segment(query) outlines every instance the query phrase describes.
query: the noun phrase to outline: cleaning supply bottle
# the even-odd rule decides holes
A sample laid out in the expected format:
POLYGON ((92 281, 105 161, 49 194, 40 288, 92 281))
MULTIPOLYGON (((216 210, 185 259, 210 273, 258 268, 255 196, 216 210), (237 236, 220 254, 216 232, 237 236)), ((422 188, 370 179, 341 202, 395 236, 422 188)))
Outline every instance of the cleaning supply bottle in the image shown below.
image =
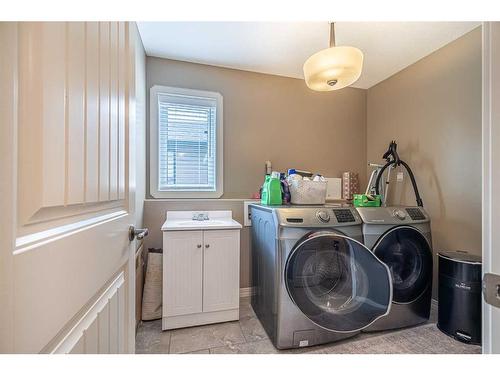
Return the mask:
POLYGON ((269 181, 271 177, 270 175, 265 175, 265 180, 261 188, 260 197, 261 195, 261 204, 266 205, 269 199, 269 181))
POLYGON ((281 184, 280 179, 274 175, 266 175, 265 181, 262 189, 261 200, 261 204, 268 205, 281 205, 282 203, 281 184))
POLYGON ((283 204, 290 204, 291 198, 290 190, 289 187, 288 182, 284 173, 283 172, 280 176, 281 185, 283 200, 283 204))

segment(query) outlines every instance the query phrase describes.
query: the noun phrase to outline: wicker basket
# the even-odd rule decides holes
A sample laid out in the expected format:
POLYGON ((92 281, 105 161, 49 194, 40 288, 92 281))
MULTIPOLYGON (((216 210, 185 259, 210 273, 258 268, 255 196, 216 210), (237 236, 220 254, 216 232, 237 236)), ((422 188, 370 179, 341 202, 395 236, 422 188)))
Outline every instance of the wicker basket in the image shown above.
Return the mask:
POLYGON ((294 180, 292 180, 289 187, 291 196, 291 203, 301 205, 311 204, 315 205, 324 204, 326 200, 327 188, 327 182, 325 181, 294 180))

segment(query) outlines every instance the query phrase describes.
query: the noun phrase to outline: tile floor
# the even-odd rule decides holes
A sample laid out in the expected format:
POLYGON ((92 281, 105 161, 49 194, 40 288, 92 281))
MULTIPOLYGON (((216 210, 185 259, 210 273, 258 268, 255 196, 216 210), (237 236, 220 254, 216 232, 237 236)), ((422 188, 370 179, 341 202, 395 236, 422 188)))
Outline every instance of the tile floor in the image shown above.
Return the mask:
POLYGON ((310 353, 317 353, 321 354, 332 353, 448 353, 472 354, 482 352, 479 346, 467 345, 450 338, 439 331, 435 326, 436 316, 436 311, 432 311, 431 320, 428 324, 410 328, 379 333, 363 333, 350 339, 339 342, 299 349, 277 350, 272 344, 251 307, 249 298, 242 298, 240 302, 240 320, 236 322, 231 322, 165 331, 161 331, 161 320, 142 322, 139 326, 136 338, 136 354, 170 353, 207 354, 235 354, 310 353))

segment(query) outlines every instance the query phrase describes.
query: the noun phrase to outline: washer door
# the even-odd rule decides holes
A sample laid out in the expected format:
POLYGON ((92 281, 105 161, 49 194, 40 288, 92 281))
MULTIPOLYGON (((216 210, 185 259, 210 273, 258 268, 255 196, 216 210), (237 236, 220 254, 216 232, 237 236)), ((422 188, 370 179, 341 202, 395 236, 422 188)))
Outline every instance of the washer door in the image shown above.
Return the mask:
POLYGON ((367 248, 360 243, 348 237, 330 232, 318 232, 307 235, 298 241, 288 257, 285 267, 285 284, 290 298, 306 317, 319 326, 330 331, 341 332, 351 332, 360 330, 368 326, 377 319, 389 313, 392 297, 392 288, 389 269, 367 248))
POLYGON ((414 228, 409 226, 402 226, 393 228, 385 233, 377 242, 373 248, 375 255, 388 266, 391 272, 393 288, 393 301, 396 303, 410 303, 417 299, 432 283, 432 270, 433 264, 432 251, 427 241, 421 232, 414 228))

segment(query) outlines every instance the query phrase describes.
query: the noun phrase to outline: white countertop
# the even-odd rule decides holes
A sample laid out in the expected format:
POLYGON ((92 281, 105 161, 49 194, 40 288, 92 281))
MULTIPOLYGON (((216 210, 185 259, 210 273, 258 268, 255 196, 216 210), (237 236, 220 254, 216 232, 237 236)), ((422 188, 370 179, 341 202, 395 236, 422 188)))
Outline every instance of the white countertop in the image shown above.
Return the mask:
POLYGON ((232 229, 241 229, 242 225, 232 218, 232 211, 168 211, 166 220, 160 229, 163 231, 198 230, 209 230, 232 229), (193 214, 208 214, 208 220, 193 220, 193 214))

